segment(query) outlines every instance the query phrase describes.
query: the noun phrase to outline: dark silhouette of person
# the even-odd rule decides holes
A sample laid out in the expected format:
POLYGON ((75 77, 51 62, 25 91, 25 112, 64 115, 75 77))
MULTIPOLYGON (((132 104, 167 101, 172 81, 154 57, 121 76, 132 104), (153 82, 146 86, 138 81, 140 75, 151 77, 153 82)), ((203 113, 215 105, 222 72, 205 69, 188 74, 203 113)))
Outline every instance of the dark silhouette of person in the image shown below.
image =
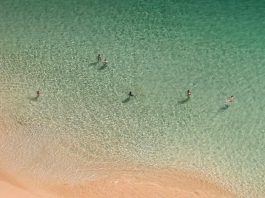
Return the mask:
POLYGON ((130 96, 128 97, 133 97, 134 96, 131 91, 130 91, 128 95, 130 96))
POLYGON ((39 89, 36 93, 36 98, 40 97, 40 92, 39 89))
POLYGON ((190 98, 192 94, 190 90, 187 90, 187 97, 190 98))
POLYGON ((97 61, 100 62, 101 62, 102 59, 100 54, 98 54, 97 57, 97 61))

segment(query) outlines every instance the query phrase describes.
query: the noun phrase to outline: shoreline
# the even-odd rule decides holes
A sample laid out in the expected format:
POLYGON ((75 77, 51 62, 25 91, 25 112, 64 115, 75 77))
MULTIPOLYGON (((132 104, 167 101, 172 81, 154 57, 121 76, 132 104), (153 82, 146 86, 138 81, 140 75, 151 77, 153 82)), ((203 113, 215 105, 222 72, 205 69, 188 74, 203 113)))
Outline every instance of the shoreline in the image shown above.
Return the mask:
POLYGON ((107 197, 114 198, 118 197, 139 198, 144 197, 149 198, 162 197, 173 198, 178 197, 201 198, 230 198, 237 197, 233 193, 225 189, 220 185, 213 183, 206 179, 195 175, 191 173, 180 172, 173 170, 148 170, 126 171, 121 173, 113 172, 104 177, 87 182, 83 182, 79 184, 73 184, 63 183, 56 181, 49 182, 45 184, 41 184, 31 179, 12 176, 8 173, 2 170, 0 172, 0 197, 17 198, 17 197, 24 198, 76 198, 82 198, 89 197, 100 198, 107 197))
MULTIPOLYGON (((233 198, 237 196, 223 187, 216 181, 211 181, 206 176, 190 172, 173 169, 158 169, 126 164, 122 165, 120 164, 114 167, 109 164, 100 168, 96 165, 95 170, 98 177, 92 179, 94 180, 80 182, 64 181, 57 179, 49 179, 46 181, 33 175, 28 175, 20 171, 10 171, 9 167, 2 158, 0 161, 0 197, 17 198, 85 198, 89 197, 98 198, 103 198, 107 197, 112 198, 142 198, 154 198, 159 197, 174 198, 178 197, 201 198, 233 198)), ((1 125, 0 135, 3 142, 4 140, 5 133, 9 133, 8 127, 10 123, 3 122, 1 125)))

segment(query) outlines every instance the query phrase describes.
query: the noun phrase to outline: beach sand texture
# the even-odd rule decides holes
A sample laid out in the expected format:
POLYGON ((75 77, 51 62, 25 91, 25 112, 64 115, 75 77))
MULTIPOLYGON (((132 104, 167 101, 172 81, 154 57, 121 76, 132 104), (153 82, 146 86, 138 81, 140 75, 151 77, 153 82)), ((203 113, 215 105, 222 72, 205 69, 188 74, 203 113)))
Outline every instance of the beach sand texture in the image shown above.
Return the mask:
POLYGON ((139 173, 135 172, 133 173, 127 172, 127 174, 121 175, 115 175, 82 184, 71 185, 67 184, 53 184, 38 186, 33 184, 34 182, 25 181, 10 177, 2 172, 0 176, 0 197, 13 198, 85 198, 89 197, 98 198, 103 198, 107 197, 112 198, 159 198, 163 197, 168 198, 174 198, 178 197, 183 198, 232 198, 236 196, 216 185, 187 174, 181 174, 174 171, 160 171, 149 171, 148 172, 142 171, 139 173))

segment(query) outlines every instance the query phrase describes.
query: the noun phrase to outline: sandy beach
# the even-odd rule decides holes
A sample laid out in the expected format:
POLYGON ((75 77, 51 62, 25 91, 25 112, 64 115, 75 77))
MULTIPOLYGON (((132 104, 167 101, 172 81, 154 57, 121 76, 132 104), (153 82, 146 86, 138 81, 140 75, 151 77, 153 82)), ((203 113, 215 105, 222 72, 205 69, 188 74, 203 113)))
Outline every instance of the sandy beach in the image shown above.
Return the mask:
MULTIPOLYGON (((112 198, 142 198, 153 198, 160 197, 173 198, 177 197, 198 198, 229 198, 236 197, 235 195, 216 183, 211 182, 202 175, 198 175, 194 173, 179 171, 175 169, 158 169, 134 166, 128 164, 120 166, 110 167, 109 165, 100 167, 95 165, 94 170, 98 169, 98 174, 99 176, 90 181, 74 182, 70 180, 62 182, 63 181, 50 180, 45 182, 37 180, 34 175, 25 175, 22 171, 14 172, 10 171, 7 164, 2 157, 0 164, 0 197, 13 198, 85 198, 89 197, 98 198, 103 198, 107 197, 112 198)), ((15 123, 4 121, 1 123, 1 141, 5 141, 5 136, 10 125, 15 123)))
POLYGON ((35 187, 33 184, 29 184, 29 182, 24 182, 26 181, 19 180, 5 172, 1 170, 0 173, 0 197, 13 198, 35 198, 40 197, 55 198, 55 197, 45 192, 40 189, 35 187))
POLYGON ((63 197, 68 198, 79 198, 92 197, 99 198, 108 197, 112 198, 123 197, 138 197, 136 198, 147 197, 153 198, 160 197, 178 197, 201 198, 224 198, 235 197, 233 194, 217 185, 209 182, 203 179, 174 171, 164 171, 157 170, 153 171, 144 171, 130 172, 119 174, 113 174, 109 176, 89 182, 80 184, 68 184, 66 183, 62 184, 54 182, 54 184, 36 185, 36 183, 25 179, 18 179, 7 174, 2 170, 0 174, 0 197, 17 198, 59 198, 63 197))

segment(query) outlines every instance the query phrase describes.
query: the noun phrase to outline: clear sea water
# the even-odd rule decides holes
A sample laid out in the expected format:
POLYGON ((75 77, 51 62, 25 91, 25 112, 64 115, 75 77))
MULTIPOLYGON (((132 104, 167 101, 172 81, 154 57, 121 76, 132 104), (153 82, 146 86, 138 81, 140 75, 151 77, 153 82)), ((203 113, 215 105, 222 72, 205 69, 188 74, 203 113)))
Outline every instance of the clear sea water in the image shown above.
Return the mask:
POLYGON ((9 166, 20 171, 28 171, 41 178, 52 177, 78 181, 96 177, 99 167, 111 167, 119 169, 120 164, 127 163, 150 167, 171 168, 196 171, 204 174, 237 192, 241 192, 246 197, 265 197, 265 77, 265 2, 261 1, 235 0, 225 1, 165 0, 147 1, 139 0, 130 1, 112 0, 63 1, 55 0, 0 0, 0 99, 1 122, 8 126, 1 142, 1 158, 10 162, 9 166), (105 68, 95 63, 98 52, 110 62, 105 68), (236 102, 227 109, 223 109, 225 100, 230 95, 236 96, 236 102), (185 102, 187 88, 192 91, 191 99, 185 102), (136 96, 126 100, 130 90, 136 96), (41 97, 35 100, 37 90, 41 91, 41 97))

